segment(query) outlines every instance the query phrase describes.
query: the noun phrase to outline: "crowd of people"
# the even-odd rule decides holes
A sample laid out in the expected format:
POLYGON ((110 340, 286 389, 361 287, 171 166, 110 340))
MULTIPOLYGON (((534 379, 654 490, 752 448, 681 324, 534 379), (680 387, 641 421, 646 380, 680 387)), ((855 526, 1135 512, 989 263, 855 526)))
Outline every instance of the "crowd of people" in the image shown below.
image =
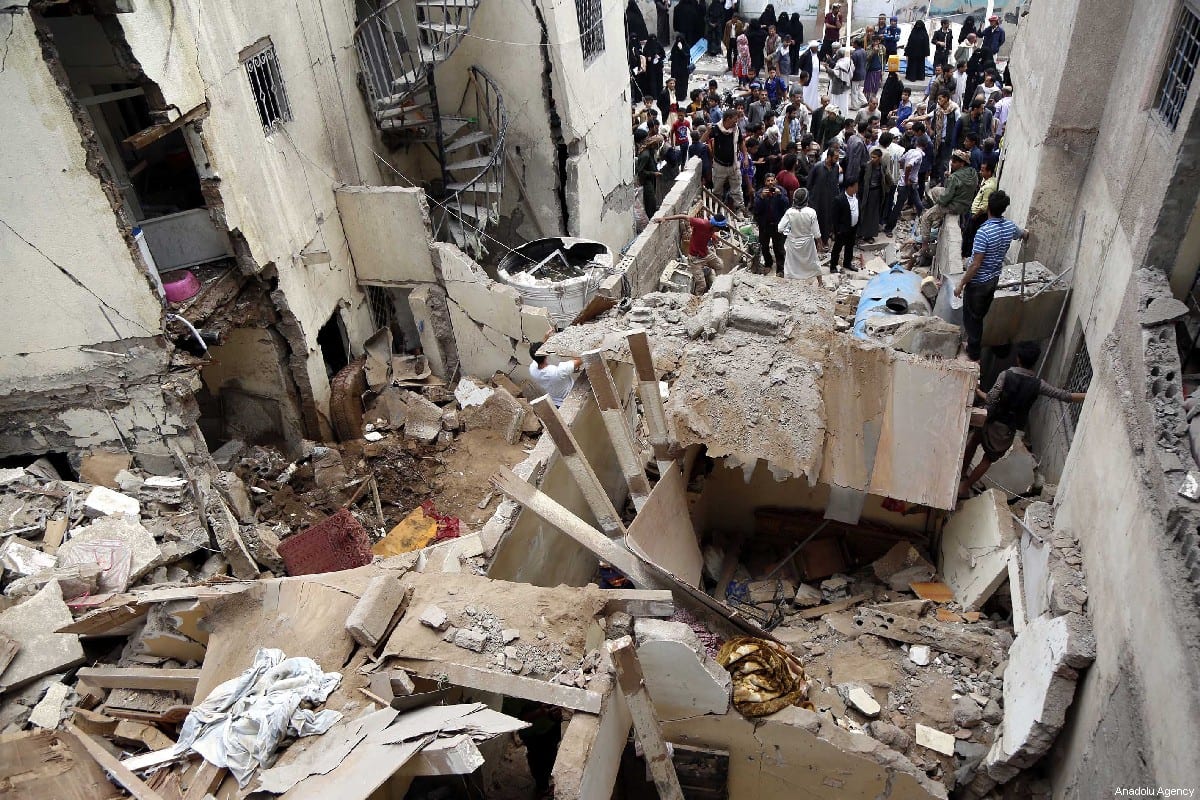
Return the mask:
MULTIPOLYGON (((633 116, 637 177, 648 219, 656 214, 663 171, 677 169, 690 157, 700 158, 703 183, 726 202, 738 224, 754 219, 765 269, 793 278, 812 279, 828 271, 856 271, 855 246, 891 236, 906 213, 914 217, 913 234, 901 253, 913 266, 930 262, 930 234, 951 214, 957 215, 964 229, 964 258, 969 257, 977 237, 992 239, 990 197, 999 193, 996 174, 1012 94, 1007 70, 999 71, 994 56, 1007 37, 998 17, 992 16, 980 31, 968 16, 955 37, 948 19, 939 21, 931 38, 922 20, 915 23, 905 38, 895 19, 882 16, 839 48, 846 20, 836 2, 822 20, 821 38, 802 44, 804 27, 799 15, 776 14, 770 4, 756 20, 737 15, 737 0, 714 0, 705 8, 696 0, 680 0, 674 8, 675 39, 668 56, 661 45, 667 3, 660 1, 657 35, 631 23, 633 81, 637 98, 633 116), (710 55, 724 54, 738 87, 722 93, 715 79, 689 90, 692 47, 705 38, 710 55), (900 53, 908 60, 901 79, 900 53)), ((695 276, 709 265, 708 239, 731 221, 708 219, 692 239, 691 268, 695 276)), ((695 281, 701 292, 708 280, 695 281)))

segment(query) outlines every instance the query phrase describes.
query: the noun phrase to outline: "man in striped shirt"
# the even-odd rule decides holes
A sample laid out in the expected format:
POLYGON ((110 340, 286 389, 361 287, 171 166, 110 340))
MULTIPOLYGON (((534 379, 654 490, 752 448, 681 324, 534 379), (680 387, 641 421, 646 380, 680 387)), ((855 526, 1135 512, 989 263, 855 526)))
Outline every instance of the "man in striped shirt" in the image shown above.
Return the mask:
POLYGON ((955 291, 955 296, 963 298, 963 324, 967 339, 966 349, 969 360, 979 361, 984 319, 989 309, 999 282, 1004 257, 1012 240, 1028 240, 1030 234, 1002 216, 1011 202, 1005 192, 997 189, 988 199, 988 220, 981 225, 975 235, 972 261, 955 291))

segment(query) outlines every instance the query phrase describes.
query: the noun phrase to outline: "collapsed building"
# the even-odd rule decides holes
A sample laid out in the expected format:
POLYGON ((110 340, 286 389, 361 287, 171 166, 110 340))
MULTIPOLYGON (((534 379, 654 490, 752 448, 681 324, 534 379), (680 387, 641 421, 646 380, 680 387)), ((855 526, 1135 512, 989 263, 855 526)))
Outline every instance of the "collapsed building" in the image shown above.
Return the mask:
MULTIPOLYGON (((1014 50, 1016 98, 1003 181, 1034 239, 1013 252, 978 366, 957 358, 957 332, 934 319, 875 318, 861 337, 854 315, 867 281, 808 287, 735 269, 701 299, 678 290, 681 229, 651 225, 634 237, 625 94, 582 91, 625 66, 617 3, 521 7, 449 0, 264 9, 77 0, 10 4, 2 81, 19 132, 4 145, 4 287, 12 302, 0 353, 4 599, 0 614, 0 785, 15 796, 235 797, 250 794, 375 797, 534 796, 546 771, 556 797, 1057 797, 1110 795, 1117 786, 1194 787, 1200 687, 1196 685, 1196 468, 1186 433, 1196 257, 1191 247, 1194 91, 1122 66, 1151 49, 1169 63, 1181 46, 1171 13, 1133 26, 1130 9, 1035 4, 1014 50), (1028 438, 988 472, 986 492, 960 504, 957 492, 974 391, 1006 366, 1005 343, 1046 340, 1045 377, 1089 394, 1081 410, 1038 405, 1028 438), (587 285, 586 308, 537 301, 493 261, 518 254, 587 285), (582 358, 586 373, 558 409, 528 379, 530 345, 555 358, 582 358), (1126 82, 1108 89, 1047 60, 1062 40, 1126 82), (1154 97, 1153 108, 1112 128, 1099 122, 1130 93, 1154 97), (568 252, 580 237, 613 255, 582 272, 568 252), (1090 47, 1096 14, 1128 39, 1122 49, 1090 47), (1157 181, 1120 144, 1146 135, 1157 181), (235 732, 259 724, 267 744, 251 748, 235 732), (269 724, 258 695, 291 709, 269 724)), ((716 209, 693 161, 671 185, 662 214, 716 209)), ((956 225, 943 226, 936 272, 955 273, 956 225)))

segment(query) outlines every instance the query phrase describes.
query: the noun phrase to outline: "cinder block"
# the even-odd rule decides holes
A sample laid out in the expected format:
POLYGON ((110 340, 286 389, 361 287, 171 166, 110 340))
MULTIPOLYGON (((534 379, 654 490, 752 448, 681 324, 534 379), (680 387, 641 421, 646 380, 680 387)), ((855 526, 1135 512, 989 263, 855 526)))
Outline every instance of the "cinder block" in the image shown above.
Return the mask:
POLYGON ((345 628, 359 644, 368 647, 374 647, 386 634, 392 620, 405 599, 406 589, 395 577, 388 575, 380 575, 371 580, 359 601, 346 619, 345 628))

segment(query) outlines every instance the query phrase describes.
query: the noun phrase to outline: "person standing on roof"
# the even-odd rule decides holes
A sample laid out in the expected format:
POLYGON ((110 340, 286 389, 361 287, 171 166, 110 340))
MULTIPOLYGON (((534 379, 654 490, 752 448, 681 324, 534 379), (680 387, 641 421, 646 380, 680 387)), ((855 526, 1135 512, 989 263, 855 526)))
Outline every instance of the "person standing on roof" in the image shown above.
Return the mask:
POLYGON ((973 259, 955 291, 955 296, 963 298, 963 326, 967 336, 966 352, 969 359, 976 361, 980 359, 984 319, 990 307, 999 282, 1005 254, 1013 240, 1028 240, 1030 234, 1003 216, 1010 202, 1006 192, 995 190, 987 199, 988 219, 976 230, 972 249, 973 259))
POLYGON ((723 271, 724 265, 712 246, 721 231, 728 229, 728 223, 724 216, 715 215, 710 218, 700 217, 691 217, 685 214, 678 214, 653 219, 654 224, 660 224, 667 221, 687 221, 691 229, 688 254, 688 267, 693 280, 693 294, 704 295, 711 286, 711 280, 707 275, 708 270, 717 273, 723 271))
POLYGON ((1011 447, 1017 430, 1025 430, 1030 412, 1039 395, 1066 402, 1081 403, 1086 399, 1086 393, 1065 391, 1042 380, 1033 372, 1041 353, 1039 346, 1033 342, 1020 342, 1016 348, 1018 365, 1002 372, 986 396, 979 388, 975 393, 986 402, 987 419, 982 427, 973 431, 968 440, 962 467, 962 479, 959 490, 959 500, 967 499, 972 486, 981 479, 993 463, 1001 459, 1011 447), (983 446, 983 457, 973 471, 968 471, 979 446, 983 446))

